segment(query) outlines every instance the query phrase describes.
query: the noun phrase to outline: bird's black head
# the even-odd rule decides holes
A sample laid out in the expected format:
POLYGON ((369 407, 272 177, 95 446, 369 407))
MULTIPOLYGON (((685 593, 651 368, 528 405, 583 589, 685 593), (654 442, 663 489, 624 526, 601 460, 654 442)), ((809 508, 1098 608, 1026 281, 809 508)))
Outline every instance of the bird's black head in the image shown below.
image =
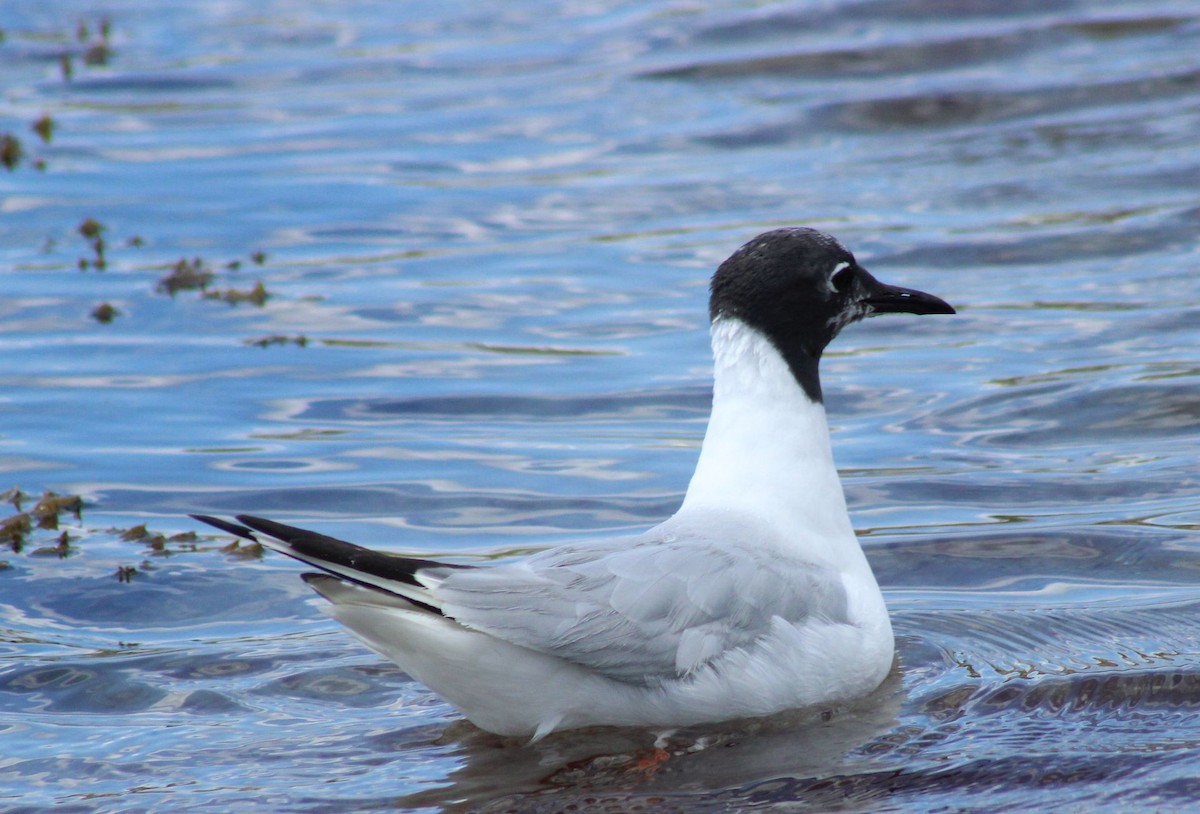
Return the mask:
POLYGON ((853 255, 832 237, 813 229, 796 227, 765 232, 748 242, 722 263, 711 280, 710 319, 735 318, 758 330, 781 352, 799 383, 814 401, 822 400, 817 367, 823 350, 846 325, 866 317, 884 313, 954 314, 952 306, 931 294, 882 284, 858 264, 853 255))

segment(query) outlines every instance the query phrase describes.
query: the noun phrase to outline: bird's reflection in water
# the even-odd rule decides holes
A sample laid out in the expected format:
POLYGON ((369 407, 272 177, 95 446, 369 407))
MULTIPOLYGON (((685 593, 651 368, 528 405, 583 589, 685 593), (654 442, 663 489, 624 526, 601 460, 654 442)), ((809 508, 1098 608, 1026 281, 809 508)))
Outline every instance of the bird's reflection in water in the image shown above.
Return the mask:
POLYGON ((449 776, 449 785, 395 799, 396 809, 432 808, 447 812, 592 810, 615 805, 620 809, 652 803, 654 810, 722 810, 747 799, 763 783, 783 778, 813 781, 877 769, 866 746, 895 728, 904 696, 900 670, 895 666, 888 678, 873 694, 843 707, 818 710, 800 710, 769 717, 687 728, 664 733, 632 728, 602 727, 558 732, 537 743, 491 735, 462 720, 445 729, 439 742, 456 747, 461 766, 449 776))

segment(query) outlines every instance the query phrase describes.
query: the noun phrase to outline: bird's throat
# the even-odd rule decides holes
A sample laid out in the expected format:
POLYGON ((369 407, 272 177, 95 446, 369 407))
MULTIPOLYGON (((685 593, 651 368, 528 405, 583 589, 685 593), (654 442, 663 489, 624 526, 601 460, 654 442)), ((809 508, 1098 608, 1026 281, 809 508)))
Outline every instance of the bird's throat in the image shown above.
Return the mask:
POLYGON ((712 413, 697 466, 681 510, 712 509, 736 511, 770 519, 777 528, 795 530, 796 536, 855 541, 832 453, 823 404, 810 397, 778 350, 760 332, 735 319, 719 319, 713 323, 714 389, 712 413))

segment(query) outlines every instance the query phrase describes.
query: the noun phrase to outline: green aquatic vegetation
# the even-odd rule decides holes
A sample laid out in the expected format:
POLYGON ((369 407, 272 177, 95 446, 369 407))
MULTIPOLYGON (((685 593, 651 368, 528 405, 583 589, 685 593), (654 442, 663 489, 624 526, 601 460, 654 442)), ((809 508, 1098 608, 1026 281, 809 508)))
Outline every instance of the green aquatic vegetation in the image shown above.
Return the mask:
POLYGON ((111 24, 109 18, 105 17, 98 22, 96 34, 94 38, 86 20, 80 20, 76 29, 76 40, 86 46, 82 53, 81 58, 86 66, 103 66, 108 64, 114 53, 111 44, 111 24))
MULTIPOLYGON (((43 41, 49 40, 61 43, 61 49, 57 55, 60 74, 64 82, 70 82, 74 77, 76 60, 81 61, 85 66, 92 67, 109 65, 115 55, 112 38, 112 24, 110 18, 105 16, 91 22, 82 18, 77 21, 73 32, 69 29, 47 30, 24 32, 28 37, 43 41)), ((0 32, 0 43, 4 39, 2 30, 0 32)))
POLYGON ((147 547, 153 555, 160 555, 164 556, 186 552, 195 552, 200 550, 197 545, 199 538, 196 533, 191 531, 171 535, 149 530, 144 523, 124 530, 113 530, 123 542, 136 542, 147 547))
MULTIPOLYGON (((58 531, 60 516, 64 513, 69 513, 80 521, 82 512, 82 498, 74 495, 62 495, 49 491, 45 492, 33 507, 27 511, 21 511, 21 505, 32 497, 16 486, 0 494, 0 500, 12 504, 17 513, 0 521, 0 543, 8 544, 14 551, 21 551, 26 537, 36 529, 51 530, 58 531)), ((66 539, 61 537, 58 542, 59 547, 66 545, 66 539)))
MULTIPOLYGON (((86 545, 78 544, 90 537, 113 538, 139 546, 138 564, 118 566, 116 576, 120 582, 129 582, 137 575, 154 571, 153 558, 185 554, 221 553, 238 559, 261 558, 265 549, 259 544, 224 544, 224 540, 211 537, 202 537, 193 531, 171 534, 150 529, 144 523, 129 528, 87 529, 82 526, 83 498, 79 496, 45 491, 32 507, 22 510, 35 497, 16 486, 0 493, 0 501, 12 506, 16 513, 6 518, 0 518, 0 544, 7 545, 12 552, 42 561, 86 555, 86 545), (63 514, 73 515, 79 526, 68 532, 57 527, 63 514)), ((12 568, 13 562, 0 560, 0 570, 12 568)))
POLYGON ((32 531, 33 525, 30 517, 27 513, 21 512, 10 517, 0 520, 0 542, 8 545, 15 552, 21 552, 26 536, 32 531))
MULTIPOLYGON (((111 20, 107 17, 101 17, 97 23, 97 39, 102 42, 108 42, 111 35, 111 20)), ((87 20, 81 18, 77 23, 76 28, 76 38, 79 43, 87 43, 93 39, 87 20)))
POLYGON ((265 551, 265 547, 260 543, 256 542, 244 545, 237 539, 227 545, 223 546, 219 549, 222 553, 244 559, 261 559, 265 551))
MULTIPOLYGON (((200 291, 203 298, 223 301, 231 305, 246 303, 262 307, 271 296, 261 279, 248 289, 229 288, 209 291, 209 287, 217 277, 213 267, 201 256, 180 258, 171 268, 170 273, 157 280, 155 291, 173 297, 181 291, 200 291)), ((78 259, 78 265, 81 270, 92 268, 103 271, 107 266, 105 234, 108 226, 93 218, 87 218, 75 229, 92 247, 94 257, 78 259)), ((101 303, 91 313, 92 318, 101 323, 107 324, 120 315, 120 311, 108 303, 101 303)), ((266 338, 260 346, 289 342, 302 346, 307 345, 307 338, 302 337, 266 338)), ((145 245, 145 239, 136 235, 125 240, 125 245, 137 247, 145 245)), ((265 262, 265 252, 257 251, 249 255, 252 261, 259 264, 265 262)), ((242 262, 235 260, 226 264, 225 268, 236 271, 242 262)))
POLYGON ((50 143, 53 138, 55 123, 52 116, 45 114, 40 117, 31 125, 31 129, 39 136, 44 143, 50 143))
MULTIPOLYGON (((261 279, 248 289, 230 288, 209 291, 209 287, 218 276, 213 267, 201 256, 180 258, 171 268, 170 272, 156 281, 155 291, 173 297, 180 291, 200 291, 204 299, 219 300, 234 306, 246 303, 262 307, 271 296, 261 279)), ((102 271, 108 267, 107 240, 108 226, 97 219, 89 217, 80 222, 74 231, 87 241, 92 251, 92 257, 79 257, 76 264, 80 270, 94 269, 102 271)), ((308 342, 308 337, 300 336, 271 336, 247 342, 264 348, 276 344, 294 344, 303 348, 308 342)), ((102 302, 90 312, 90 317, 102 324, 110 324, 122 312, 110 303, 102 302)), ((133 247, 145 246, 146 241, 141 235, 134 235, 124 240, 123 245, 133 247)), ((267 255, 259 249, 249 254, 249 261, 259 265, 265 264, 267 255)), ((224 268, 235 272, 242 266, 242 260, 235 259, 225 264, 224 268)), ((55 243, 54 239, 48 239, 46 251, 52 251, 55 243)))
MULTIPOLYGON (((249 256, 250 261, 256 265, 261 265, 265 264, 267 256, 265 252, 260 250, 252 253, 249 256)), ((239 259, 235 259, 225 263, 225 268, 231 271, 239 271, 244 262, 239 259)))
MULTIPOLYGON (((167 556, 185 553, 201 553, 214 550, 240 558, 260 558, 265 550, 260 544, 241 545, 237 542, 228 545, 214 546, 201 546, 202 540, 213 540, 207 536, 203 538, 194 531, 185 532, 169 535, 149 529, 144 523, 124 530, 112 529, 111 532, 117 534, 122 541, 138 543, 147 547, 152 556, 167 556)), ((149 559, 142 562, 142 571, 151 566, 149 559)))
POLYGON ((152 534, 148 530, 146 524, 141 524, 120 532, 119 537, 124 541, 143 541, 152 534))
POLYGON ((248 290, 240 290, 232 288, 212 291, 205 291, 203 297, 207 299, 216 299, 221 300, 231 305, 237 305, 243 303, 249 303, 261 308, 270 296, 261 280, 248 290))
POLYGON ((29 496, 22 492, 19 486, 14 486, 8 490, 0 493, 0 502, 10 503, 19 512, 21 509, 21 505, 24 498, 29 496))
MULTIPOLYGON (((46 170, 46 161, 40 157, 31 157, 21 139, 12 133, 6 132, 0 135, 0 163, 10 172, 15 171, 22 162, 29 160, 32 167, 37 170, 46 170)), ((55 123, 49 115, 43 115, 31 124, 31 128, 40 138, 43 143, 48 143, 52 140, 55 123)))
POLYGON ((78 259, 78 265, 81 270, 85 270, 90 267, 102 272, 107 266, 107 259, 105 254, 106 246, 103 234, 106 229, 104 224, 93 218, 87 218, 77 227, 77 231, 89 244, 93 252, 93 258, 82 258, 78 259))
POLYGON ((289 336, 285 335, 272 335, 250 340, 245 340, 245 344, 265 348, 275 345, 281 345, 292 344, 302 347, 306 347, 308 343, 308 338, 304 335, 289 336))
POLYGON ((24 149, 20 139, 9 133, 0 134, 0 163, 10 172, 16 169, 24 157, 24 149))
POLYGON ((91 66, 98 66, 107 65, 113 53, 111 48, 108 42, 102 40, 92 44, 83 52, 83 60, 86 65, 91 66))
POLYGON ((38 527, 43 529, 58 530, 59 518, 62 513, 67 512, 73 515, 77 521, 82 519, 82 498, 75 495, 60 495, 53 492, 47 491, 33 508, 30 513, 37 522, 38 527))
POLYGON ((71 539, 68 532, 64 531, 57 537, 54 545, 41 546, 29 552, 30 556, 43 557, 56 557, 62 560, 75 553, 70 546, 71 539))
POLYGON ((144 523, 126 530, 119 535, 121 540, 129 542, 138 542, 147 546, 155 553, 163 554, 170 553, 167 549, 168 538, 164 534, 150 531, 144 523))
POLYGON ((193 290, 204 290, 216 276, 200 257, 196 257, 189 261, 185 258, 179 260, 172 268, 171 273, 159 280, 156 287, 157 291, 173 297, 178 291, 193 290))
POLYGON ((92 310, 90 316, 97 321, 103 324, 109 324, 118 316, 122 313, 109 303, 105 302, 98 305, 92 310))
POLYGON ((101 235, 105 228, 103 224, 97 220, 92 218, 87 218, 78 226, 78 232, 85 238, 91 240, 98 239, 101 235))

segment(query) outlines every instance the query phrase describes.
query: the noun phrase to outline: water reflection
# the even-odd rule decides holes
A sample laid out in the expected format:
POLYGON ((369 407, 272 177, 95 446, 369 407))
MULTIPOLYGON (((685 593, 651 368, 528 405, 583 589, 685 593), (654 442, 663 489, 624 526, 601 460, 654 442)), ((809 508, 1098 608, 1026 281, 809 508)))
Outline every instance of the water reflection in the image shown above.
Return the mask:
POLYGON ((442 739, 455 747, 454 755, 463 764, 447 778, 451 785, 410 795, 395 801, 400 809, 434 806, 443 811, 498 811, 531 805, 537 810, 568 810, 579 807, 655 805, 665 795, 679 806, 694 805, 703 810, 713 802, 713 791, 725 791, 724 805, 747 791, 746 802, 763 791, 762 783, 788 777, 815 778, 870 771, 873 766, 869 745, 894 727, 905 695, 896 670, 869 700, 825 714, 795 714, 704 728, 678 730, 664 736, 640 730, 602 728, 554 735, 532 746, 486 734, 465 723, 449 729, 442 739))

